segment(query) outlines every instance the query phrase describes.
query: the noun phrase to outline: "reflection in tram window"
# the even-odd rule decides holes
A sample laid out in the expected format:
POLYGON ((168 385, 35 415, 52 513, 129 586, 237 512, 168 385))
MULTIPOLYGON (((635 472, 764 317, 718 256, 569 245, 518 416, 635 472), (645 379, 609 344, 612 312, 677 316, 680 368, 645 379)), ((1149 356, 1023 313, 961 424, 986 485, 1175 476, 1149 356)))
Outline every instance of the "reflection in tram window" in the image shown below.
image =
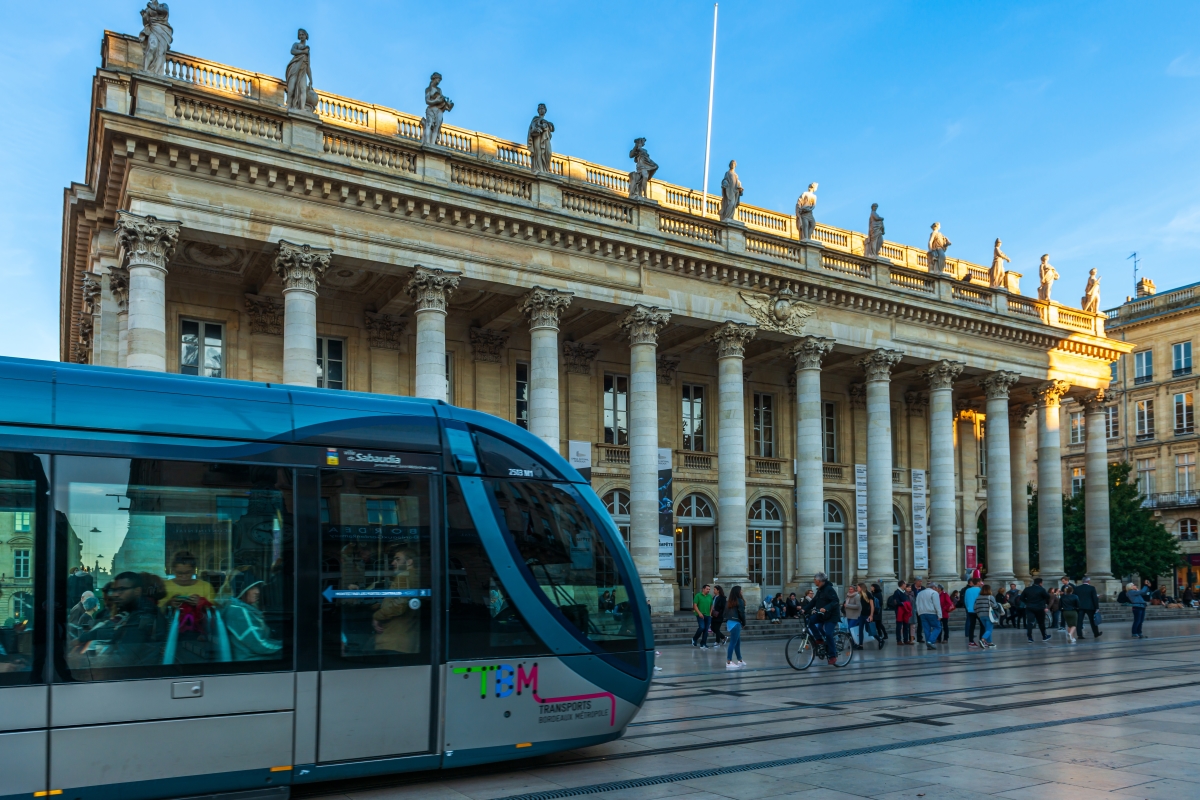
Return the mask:
POLYGON ((549 652, 530 628, 505 591, 483 546, 462 494, 458 477, 447 477, 447 551, 449 570, 449 658, 454 659, 473 659, 491 657, 541 655, 549 652))
POLYGON ((489 481, 488 485, 496 500, 502 525, 512 536, 527 568, 546 597, 578 631, 602 649, 614 652, 636 649, 636 630, 627 589, 617 561, 609 551, 595 523, 572 494, 569 486, 530 481, 489 481))
POLYGON ((382 471, 323 470, 322 475, 322 587, 324 614, 323 669, 336 669, 428 663, 431 592, 429 537, 430 513, 430 476, 382 471))
POLYGON ((41 567, 37 555, 39 542, 40 502, 47 484, 42 462, 36 455, 0 451, 0 686, 27 683, 33 680, 35 609, 35 579, 41 567))
POLYGON ((290 669, 293 608, 292 553, 292 471, 257 465, 60 456, 55 459, 55 499, 58 546, 67 548, 67 630, 61 646, 73 680, 210 674, 251 669, 290 669))

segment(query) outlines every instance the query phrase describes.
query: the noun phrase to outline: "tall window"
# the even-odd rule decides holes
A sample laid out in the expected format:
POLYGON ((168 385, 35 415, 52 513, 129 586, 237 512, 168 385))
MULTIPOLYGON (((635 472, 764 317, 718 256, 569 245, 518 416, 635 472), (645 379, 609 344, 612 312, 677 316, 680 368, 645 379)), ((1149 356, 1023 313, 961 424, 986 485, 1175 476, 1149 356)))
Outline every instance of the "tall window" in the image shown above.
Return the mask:
POLYGON ((1085 469, 1082 467, 1073 467, 1071 477, 1071 489, 1072 495, 1079 495, 1084 491, 1085 477, 1085 469))
POLYGON ((445 352, 446 397, 449 403, 453 404, 455 400, 454 367, 454 354, 451 352, 445 352))
POLYGON ((982 476, 987 476, 987 438, 986 419, 980 421, 979 426, 979 474, 982 476))
POLYGON ((529 364, 518 362, 516 366, 515 423, 528 430, 529 424, 529 364))
POLYGON ((824 531, 825 535, 825 571, 830 582, 837 586, 845 585, 845 520, 841 510, 838 505, 832 502, 826 502, 824 531))
POLYGON ((604 410, 605 444, 628 445, 628 376, 607 374, 604 377, 604 410))
POLYGON ((1136 401, 1135 408, 1136 438, 1140 440, 1146 440, 1154 438, 1155 423, 1154 418, 1154 400, 1151 398, 1143 400, 1136 401))
POLYGON ((782 516, 779 506, 769 499, 763 498, 753 502, 750 510, 747 532, 747 540, 749 555, 749 574, 751 583, 758 583, 763 589, 764 598, 769 592, 780 591, 782 587, 782 516))
POLYGON ((682 388, 682 419, 683 433, 682 446, 683 450, 700 451, 705 451, 706 432, 704 423, 705 405, 704 386, 684 384, 682 388))
POLYGON ((1143 458, 1137 460, 1136 464, 1137 470, 1137 484, 1139 493, 1148 496, 1153 495, 1156 490, 1155 486, 1156 482, 1156 458, 1143 458))
POLYGON ((345 389, 344 364, 344 353, 345 345, 343 340, 317 337, 317 365, 318 369, 317 386, 322 388, 339 389, 345 389))
POLYGON ((606 494, 603 500, 604 504, 618 530, 627 549, 630 547, 630 520, 629 497, 628 492, 622 489, 616 489, 606 494))
POLYGON ((1176 434, 1188 434, 1194 432, 1193 392, 1183 392, 1174 394, 1174 429, 1176 434))
POLYGON ((1198 520, 1191 518, 1180 519, 1178 526, 1179 534, 1179 539, 1186 541, 1197 541, 1198 535, 1198 520))
POLYGON ((1173 377, 1189 375, 1192 371, 1192 344, 1191 341, 1172 344, 1173 377))
POLYGON ((19 579, 28 579, 30 576, 31 550, 27 549, 17 549, 13 551, 14 553, 14 560, 13 577, 19 579))
POLYGON ((1082 444, 1085 442, 1085 420, 1083 411, 1074 411, 1069 413, 1070 445, 1082 444))
POLYGON ((16 511, 14 514, 14 532, 29 532, 31 524, 32 512, 26 511, 16 511))
POLYGON ((754 393, 753 402, 754 456, 769 458, 774 458, 774 437, 773 394, 754 393))
POLYGON ((1191 492, 1196 490, 1196 453, 1178 453, 1175 458, 1176 468, 1176 492, 1191 492))
POLYGON ((900 560, 901 548, 901 537, 902 529, 899 515, 895 509, 893 509, 893 570, 895 575, 901 575, 901 564, 900 560))
POLYGON ((1147 350, 1135 354, 1135 384, 1147 383, 1153 380, 1153 354, 1151 350, 1147 350))
POLYGON ((1105 423, 1106 439, 1111 440, 1120 438, 1119 413, 1119 408, 1114 405, 1105 407, 1105 423))
POLYGON ((1119 360, 1111 362, 1110 367, 1110 381, 1115 382, 1119 379, 1119 367, 1120 363, 1119 360))
POLYGON ((836 406, 834 402, 823 402, 823 461, 833 463, 838 462, 837 451, 837 429, 836 406))
POLYGON ((223 377, 223 332, 221 324, 183 319, 181 324, 180 374, 219 377, 223 377))

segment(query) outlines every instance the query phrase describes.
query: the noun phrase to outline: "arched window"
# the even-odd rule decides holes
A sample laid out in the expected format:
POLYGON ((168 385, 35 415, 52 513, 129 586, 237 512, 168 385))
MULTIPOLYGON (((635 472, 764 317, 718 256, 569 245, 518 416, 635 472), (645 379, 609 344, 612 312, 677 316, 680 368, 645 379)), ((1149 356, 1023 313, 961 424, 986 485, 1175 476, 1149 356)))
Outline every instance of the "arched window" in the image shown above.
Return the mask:
POLYGON ((711 525, 715 524, 715 515, 708 499, 699 494, 691 494, 684 498, 677 506, 676 515, 681 520, 686 520, 693 524, 706 524, 711 525))
POLYGON ((825 572, 829 580, 836 586, 842 586, 845 582, 845 518, 841 509, 837 504, 828 500, 825 504, 825 572))
POLYGON ((1179 520, 1178 526, 1179 538, 1184 541, 1196 541, 1198 538, 1198 521, 1192 517, 1179 520))
POLYGON ((893 569, 894 573, 897 577, 901 577, 900 566, 901 540, 902 527, 899 514, 895 508, 893 508, 893 569))
POLYGON ((783 570, 782 559, 782 513, 778 504, 769 498, 760 498, 751 505, 747 529, 747 539, 750 582, 759 584, 763 589, 763 595, 781 591, 783 570))
POLYGON ((621 534, 622 539, 627 549, 630 549, 630 524, 629 495, 627 491, 622 489, 614 489, 605 495, 603 499, 605 507, 621 534))

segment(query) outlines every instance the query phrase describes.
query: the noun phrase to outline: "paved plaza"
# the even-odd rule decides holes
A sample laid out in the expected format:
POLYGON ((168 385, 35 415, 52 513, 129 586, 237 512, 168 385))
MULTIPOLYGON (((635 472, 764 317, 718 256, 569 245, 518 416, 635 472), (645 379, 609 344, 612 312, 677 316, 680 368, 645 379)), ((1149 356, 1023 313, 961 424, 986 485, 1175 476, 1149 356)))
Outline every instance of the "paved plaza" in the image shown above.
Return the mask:
POLYGON ((726 672, 723 652, 680 646, 662 647, 656 679, 644 709, 619 742, 553 756, 442 774, 408 776, 306 792, 300 796, 368 800, 476 800, 574 797, 700 800, 714 799, 837 800, 841 798, 1011 798, 1122 798, 1200 798, 1200 620, 1159 622, 1147 628, 1149 640, 1130 640, 1126 624, 1108 626, 1105 637, 1070 645, 1062 633, 1046 644, 1027 645, 1023 631, 997 630, 994 651, 969 651, 960 627, 936 654, 921 647, 869 646, 843 670, 818 664, 799 674, 785 665, 782 639, 744 644, 745 670, 726 672))

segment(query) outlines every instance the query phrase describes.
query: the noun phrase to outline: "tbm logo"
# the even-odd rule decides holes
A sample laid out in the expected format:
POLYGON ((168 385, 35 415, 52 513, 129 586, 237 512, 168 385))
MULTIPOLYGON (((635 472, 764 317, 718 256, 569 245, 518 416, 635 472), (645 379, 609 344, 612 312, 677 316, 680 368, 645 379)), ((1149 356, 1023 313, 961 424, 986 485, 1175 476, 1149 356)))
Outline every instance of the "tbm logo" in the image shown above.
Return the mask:
POLYGON ((482 700, 488 696, 488 674, 495 672, 495 697, 500 698, 508 697, 514 694, 521 695, 523 688, 529 688, 537 701, 542 702, 538 697, 538 667, 535 662, 527 674, 523 663, 515 668, 507 664, 467 667, 457 667, 453 669, 454 674, 463 674, 465 677, 472 673, 480 673, 480 694, 482 700))

